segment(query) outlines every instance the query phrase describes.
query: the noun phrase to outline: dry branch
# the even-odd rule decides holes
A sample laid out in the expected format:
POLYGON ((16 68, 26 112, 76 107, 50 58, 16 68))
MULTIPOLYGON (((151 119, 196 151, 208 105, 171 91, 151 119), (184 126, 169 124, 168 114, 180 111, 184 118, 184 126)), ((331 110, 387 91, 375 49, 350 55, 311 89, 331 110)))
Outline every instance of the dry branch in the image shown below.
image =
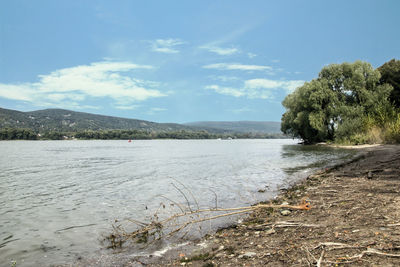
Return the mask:
POLYGON ((400 258, 400 254, 395 254, 385 253, 375 249, 371 248, 367 248, 367 250, 362 252, 361 253, 354 256, 347 258, 350 259, 360 259, 366 254, 374 254, 389 257, 396 257, 400 258))
POLYGON ((360 247, 348 245, 343 243, 329 242, 320 243, 320 244, 313 249, 316 249, 322 247, 329 247, 328 250, 340 249, 351 248, 358 248, 360 247))
POLYGON ((321 267, 321 265, 325 252, 325 250, 322 250, 320 257, 317 262, 317 267, 321 267))
MULTIPOLYGON (((128 232, 121 224, 113 226, 114 232, 108 237, 105 238, 111 242, 111 247, 119 246, 123 243, 129 240, 147 244, 148 239, 151 238, 155 240, 171 236, 181 231, 189 226, 206 221, 214 220, 219 218, 242 214, 269 208, 285 208, 295 210, 308 210, 311 208, 310 203, 304 200, 298 205, 256 204, 258 205, 232 208, 211 208, 194 210, 190 207, 188 199, 185 197, 186 203, 189 210, 185 211, 183 206, 174 201, 170 200, 181 210, 181 213, 174 214, 166 219, 158 220, 158 216, 156 214, 153 216, 154 220, 148 223, 146 223, 133 219, 124 220, 135 225, 135 230, 128 232)), ((316 225, 309 225, 300 223, 288 222, 278 222, 272 226, 275 227, 319 227, 316 225)))

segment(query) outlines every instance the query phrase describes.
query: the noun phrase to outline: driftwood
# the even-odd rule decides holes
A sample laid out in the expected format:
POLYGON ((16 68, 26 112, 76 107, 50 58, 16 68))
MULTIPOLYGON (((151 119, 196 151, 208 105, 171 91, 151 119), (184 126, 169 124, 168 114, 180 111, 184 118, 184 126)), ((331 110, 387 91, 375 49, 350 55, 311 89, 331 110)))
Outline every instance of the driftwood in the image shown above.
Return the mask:
MULTIPOLYGON (((116 221, 117 224, 113 225, 113 233, 105 238, 111 243, 110 248, 121 247, 124 242, 129 241, 134 241, 137 243, 147 243, 150 239, 157 240, 171 236, 179 232, 188 227, 205 221, 209 221, 225 217, 252 212, 265 209, 276 209, 283 208, 295 210, 308 210, 312 207, 309 202, 303 200, 301 204, 297 205, 259 204, 252 206, 248 206, 232 208, 213 208, 199 209, 195 210, 189 207, 185 210, 183 206, 175 202, 172 202, 178 206, 181 212, 173 215, 163 220, 159 220, 157 214, 150 223, 143 222, 133 219, 124 220, 135 225, 135 230, 131 231, 127 231, 119 221, 116 221)), ((309 225, 300 223, 288 222, 279 222, 272 226, 275 227, 319 227, 316 225, 309 225)), ((189 203, 188 198, 184 199, 189 203)))

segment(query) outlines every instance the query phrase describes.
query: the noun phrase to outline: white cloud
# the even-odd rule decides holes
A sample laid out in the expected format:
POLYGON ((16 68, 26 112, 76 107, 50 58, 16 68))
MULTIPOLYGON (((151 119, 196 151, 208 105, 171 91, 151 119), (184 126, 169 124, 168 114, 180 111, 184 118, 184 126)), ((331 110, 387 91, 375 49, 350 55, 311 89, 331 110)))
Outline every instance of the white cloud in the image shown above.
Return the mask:
POLYGON ((235 114, 239 114, 249 112, 254 112, 254 110, 246 107, 242 107, 244 108, 235 109, 231 109, 228 111, 235 113, 235 114))
POLYGON ((226 70, 234 70, 253 71, 272 71, 272 67, 268 66, 258 65, 248 65, 237 63, 215 63, 217 64, 212 64, 203 66, 203 68, 209 69, 226 70))
POLYGON ((0 97, 15 100, 31 102, 33 99, 31 95, 31 91, 29 85, 30 84, 1 84, 0 82, 0 97))
POLYGON ((252 53, 248 52, 250 53, 247 53, 248 57, 251 59, 257 56, 256 54, 252 53))
POLYGON ((273 97, 273 92, 276 90, 285 90, 288 94, 294 90, 298 87, 304 84, 304 81, 299 80, 285 81, 274 80, 264 79, 253 79, 249 80, 246 80, 241 88, 224 87, 217 85, 209 85, 204 88, 208 90, 212 90, 220 94, 227 95, 235 97, 246 97, 250 99, 269 99, 273 97))
POLYGON ((203 45, 205 46, 200 46, 199 48, 207 50, 207 51, 215 53, 219 55, 231 55, 239 52, 239 49, 235 48, 224 48, 213 45, 203 45))
POLYGON ((222 75, 220 76, 209 76, 210 78, 214 80, 218 80, 224 82, 231 82, 239 80, 239 78, 235 76, 226 76, 222 75))
POLYGON ((209 90, 213 90, 218 93, 220 94, 233 96, 236 97, 240 97, 245 95, 245 94, 241 89, 237 89, 229 87, 222 87, 218 85, 210 85, 205 87, 205 89, 209 90))
POLYGON ((12 84, 6 84, 0 83, 0 97, 29 102, 39 106, 57 105, 58 106, 64 105, 69 102, 72 106, 81 105, 81 102, 90 97, 95 98, 110 98, 116 102, 123 101, 128 103, 145 100, 151 98, 166 96, 167 95, 156 89, 158 84, 154 82, 139 80, 132 77, 132 71, 139 69, 152 69, 152 66, 134 64, 130 62, 114 62, 104 61, 90 64, 91 65, 83 65, 57 70, 45 75, 38 75, 39 81, 34 83, 12 84))
POLYGON ((123 110, 133 110, 138 108, 140 106, 138 105, 118 105, 114 106, 116 109, 123 110))
POLYGON ((152 110, 150 111, 157 112, 165 111, 168 109, 163 108, 159 108, 155 107, 150 109, 152 110))
POLYGON ((175 53, 179 53, 180 51, 176 48, 177 46, 185 44, 186 43, 179 39, 156 39, 158 40, 151 41, 152 51, 163 53, 168 53, 172 54, 175 53))
POLYGON ((289 93, 293 92, 296 88, 303 85, 304 81, 300 80, 296 80, 284 81, 279 80, 259 79, 253 79, 249 80, 246 80, 245 83, 244 87, 246 88, 253 89, 276 89, 280 88, 285 90, 285 91, 289 93))

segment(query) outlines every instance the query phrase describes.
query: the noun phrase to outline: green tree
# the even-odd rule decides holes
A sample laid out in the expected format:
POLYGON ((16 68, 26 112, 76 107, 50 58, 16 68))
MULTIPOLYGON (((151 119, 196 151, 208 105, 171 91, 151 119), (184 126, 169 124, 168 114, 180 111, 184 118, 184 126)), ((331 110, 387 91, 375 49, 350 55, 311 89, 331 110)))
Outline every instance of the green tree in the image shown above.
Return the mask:
POLYGON ((364 116, 378 117, 378 113, 383 113, 382 119, 386 114, 391 112, 391 106, 388 100, 392 87, 386 84, 382 85, 379 84, 380 75, 379 71, 373 69, 369 63, 357 61, 353 63, 334 64, 324 67, 319 74, 318 78, 306 83, 284 99, 283 105, 287 110, 282 117, 282 123, 281 130, 285 133, 304 140, 307 143, 311 143, 346 138, 357 134, 365 129, 364 116))
POLYGON ((393 88, 393 90, 390 96, 390 99, 395 105, 398 109, 400 106, 400 60, 397 60, 393 59, 388 62, 385 63, 377 69, 380 71, 381 75, 380 84, 386 84, 384 83, 390 84, 393 88))

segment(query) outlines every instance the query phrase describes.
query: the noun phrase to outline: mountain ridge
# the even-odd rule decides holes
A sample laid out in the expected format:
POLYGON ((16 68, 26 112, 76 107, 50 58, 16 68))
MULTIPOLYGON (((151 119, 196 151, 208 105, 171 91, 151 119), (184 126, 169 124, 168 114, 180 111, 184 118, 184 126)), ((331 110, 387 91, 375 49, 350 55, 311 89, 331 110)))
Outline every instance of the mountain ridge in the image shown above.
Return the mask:
POLYGON ((0 108, 0 129, 7 128, 24 128, 33 130, 39 133, 50 131, 55 131, 74 132, 88 130, 128 130, 133 129, 158 132, 187 131, 206 131, 212 133, 231 133, 235 132, 242 133, 246 132, 265 133, 281 133, 277 130, 278 124, 280 129, 280 122, 264 122, 244 121, 230 122, 226 121, 222 122, 194 122, 182 124, 174 123, 160 123, 137 119, 125 118, 74 111, 63 109, 48 109, 24 112, 16 110, 0 108))
POLYGON ((208 127, 218 129, 222 129, 233 132, 243 133, 247 132, 258 133, 281 133, 280 126, 280 122, 264 121, 250 121, 247 120, 243 121, 202 121, 185 123, 183 124, 189 126, 204 127, 208 127))

